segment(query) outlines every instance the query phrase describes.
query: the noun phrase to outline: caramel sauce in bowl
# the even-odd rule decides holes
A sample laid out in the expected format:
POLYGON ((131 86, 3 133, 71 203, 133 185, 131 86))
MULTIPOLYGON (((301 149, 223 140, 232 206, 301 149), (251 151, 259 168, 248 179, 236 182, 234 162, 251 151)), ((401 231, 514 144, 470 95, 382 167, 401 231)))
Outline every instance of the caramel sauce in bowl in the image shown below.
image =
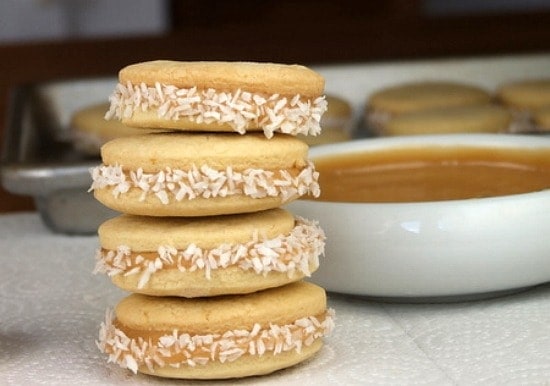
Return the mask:
POLYGON ((550 281, 550 141, 549 137, 496 134, 452 134, 446 135, 391 137, 364 139, 310 148, 310 156, 320 174, 321 196, 316 200, 302 199, 288 205, 288 209, 300 216, 319 221, 327 236, 326 254, 312 280, 333 292, 389 299, 410 300, 462 299, 489 296, 524 288, 550 281))

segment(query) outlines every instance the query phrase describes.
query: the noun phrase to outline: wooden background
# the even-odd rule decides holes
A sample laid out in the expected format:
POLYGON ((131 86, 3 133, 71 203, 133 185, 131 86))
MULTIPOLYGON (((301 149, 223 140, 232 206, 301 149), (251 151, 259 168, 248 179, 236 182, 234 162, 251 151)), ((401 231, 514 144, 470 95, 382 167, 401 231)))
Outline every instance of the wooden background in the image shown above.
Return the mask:
MULTIPOLYGON (((312 65, 451 57, 548 52, 550 47, 550 11, 541 11, 463 14, 434 16, 426 13, 420 0, 392 0, 379 2, 333 1, 326 0, 270 1, 242 0, 238 2, 215 0, 173 1, 170 5, 170 30, 163 36, 116 39, 74 40, 0 45, 0 140, 5 128, 7 97, 10 89, 21 84, 82 77, 115 75, 120 68, 130 63, 156 59, 195 60, 251 60, 312 65)), ((34 210, 31 198, 12 195, 0 188, 0 212, 27 210, 34 210)))

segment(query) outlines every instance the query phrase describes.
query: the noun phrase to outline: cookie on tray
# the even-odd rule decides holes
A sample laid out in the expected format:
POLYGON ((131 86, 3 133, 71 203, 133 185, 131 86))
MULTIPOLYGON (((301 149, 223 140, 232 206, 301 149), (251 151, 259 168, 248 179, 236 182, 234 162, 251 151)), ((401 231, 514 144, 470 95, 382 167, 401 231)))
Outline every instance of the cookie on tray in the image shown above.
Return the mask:
POLYGON ((513 132, 530 132, 539 130, 534 120, 534 115, 538 110, 550 105, 550 79, 531 79, 511 81, 500 85, 496 92, 497 100, 504 106, 510 110, 514 117, 513 132))
POLYGON ((71 117, 69 128, 71 141, 76 150, 90 156, 99 156, 101 146, 110 140, 120 137, 146 133, 151 131, 147 129, 130 127, 116 120, 105 120, 104 116, 109 109, 109 103, 99 103, 77 110, 71 117))
POLYGON ((312 162, 308 160, 308 145, 294 136, 279 134, 270 139, 259 133, 240 135, 236 133, 194 133, 174 132, 170 133, 158 133, 114 139, 103 146, 101 151, 103 164, 92 169, 92 189, 96 198, 107 207, 123 213, 153 216, 203 216, 252 212, 278 207, 302 196, 310 194, 316 198, 319 194, 318 175, 312 162))
POLYGON ((365 121, 369 129, 376 134, 384 135, 386 123, 391 119, 402 114, 441 108, 487 104, 491 102, 492 96, 488 91, 476 86, 457 82, 447 81, 426 80, 399 84, 383 88, 370 95, 367 101, 365 109, 365 121))
POLYGON ((549 105, 538 109, 533 113, 533 120, 537 131, 540 132, 546 133, 550 132, 550 103, 549 105))
POLYGON ((324 88, 324 77, 304 66, 269 63, 241 62, 184 62, 159 60, 128 65, 119 72, 119 83, 110 97, 110 109, 107 117, 117 119, 130 126, 195 131, 235 131, 242 134, 248 131, 263 131, 269 139, 275 131, 290 134, 316 135, 320 133, 320 119, 327 107, 323 94, 324 88))
POLYGON ((294 216, 284 209, 277 208, 249 214, 186 218, 156 218, 141 216, 123 215, 106 221, 98 229, 101 248, 97 252, 97 262, 95 272, 104 273, 110 276, 114 284, 127 291, 157 296, 199 297, 253 292, 290 283, 311 275, 319 267, 319 256, 324 253, 325 235, 315 222, 294 216))
POLYGON ((334 326, 333 310, 327 309, 325 290, 311 283, 297 282, 288 285, 250 294, 205 298, 152 297, 135 293, 119 302, 114 313, 108 312, 100 329, 98 346, 102 352, 108 355, 108 360, 135 373, 140 372, 162 377, 196 379, 213 379, 234 378, 265 374, 303 362, 321 349, 324 337, 330 333, 334 326))
POLYGON ((305 136, 301 137, 308 145, 313 146, 331 143, 344 142, 352 139, 353 114, 352 107, 349 101, 341 97, 334 95, 326 95, 326 99, 328 107, 327 110, 322 117, 320 122, 322 130, 319 136, 305 136))
POLYGON ((506 108, 492 104, 483 104, 485 105, 465 106, 435 109, 402 114, 389 120, 386 125, 385 134, 389 136, 404 135, 437 134, 464 133, 492 133, 507 132, 512 122, 512 115, 506 108))

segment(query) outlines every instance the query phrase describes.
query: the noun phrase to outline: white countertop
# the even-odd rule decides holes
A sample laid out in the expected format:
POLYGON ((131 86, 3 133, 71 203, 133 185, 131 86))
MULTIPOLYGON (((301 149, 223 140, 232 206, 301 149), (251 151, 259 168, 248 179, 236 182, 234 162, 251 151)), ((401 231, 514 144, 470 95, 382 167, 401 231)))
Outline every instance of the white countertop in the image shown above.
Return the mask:
MULTIPOLYGON (((550 385, 550 283, 508 296, 469 302, 441 304, 403 304, 379 303, 363 299, 329 294, 329 305, 336 310, 336 329, 320 353, 309 362, 263 377, 218 384, 292 385, 419 384, 425 385, 520 384, 550 385)), ((0 358, 0 383, 10 385, 33 384, 71 385, 150 384, 206 385, 202 382, 169 381, 142 375, 135 376, 107 362, 94 344, 106 308, 114 306, 124 293, 114 287, 105 276, 93 276, 94 254, 99 242, 95 236, 68 236, 51 233, 34 213, 0 215, 0 218, 0 358)))

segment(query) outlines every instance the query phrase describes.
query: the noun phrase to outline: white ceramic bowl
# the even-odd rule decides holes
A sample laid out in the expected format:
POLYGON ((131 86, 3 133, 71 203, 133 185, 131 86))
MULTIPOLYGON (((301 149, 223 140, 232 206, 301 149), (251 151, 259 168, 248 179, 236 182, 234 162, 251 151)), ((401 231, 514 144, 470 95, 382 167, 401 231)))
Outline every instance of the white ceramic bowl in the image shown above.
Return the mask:
MULTIPOLYGON (((338 203, 299 200, 286 207, 296 214, 318 221, 327 234, 326 254, 312 280, 330 291, 374 297, 414 299, 418 298, 477 297, 512 291, 550 281, 550 190, 490 198, 414 203, 338 203)), ((548 149, 550 157, 550 138, 538 136, 522 136, 498 134, 418 136, 365 139, 310 148, 310 157, 314 162, 317 157, 370 150, 423 145, 461 145, 548 149)))

